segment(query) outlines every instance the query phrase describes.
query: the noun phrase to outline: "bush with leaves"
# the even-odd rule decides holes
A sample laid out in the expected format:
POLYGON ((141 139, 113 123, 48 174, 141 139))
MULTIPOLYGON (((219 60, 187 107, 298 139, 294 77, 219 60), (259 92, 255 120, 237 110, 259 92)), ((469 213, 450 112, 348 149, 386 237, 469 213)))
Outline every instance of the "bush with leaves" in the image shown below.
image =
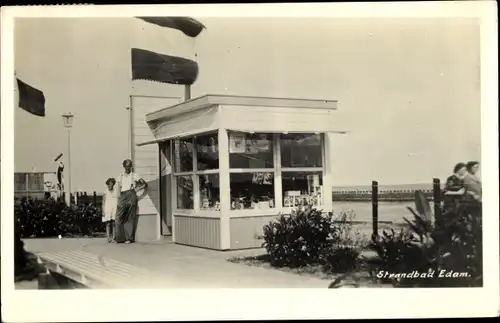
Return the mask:
POLYGON ((358 249, 362 249, 366 247, 369 242, 365 235, 362 235, 359 230, 353 228, 353 224, 355 221, 356 213, 352 210, 346 210, 337 215, 333 214, 333 225, 337 228, 338 240, 336 243, 340 246, 349 246, 358 249))
POLYGON ((323 271, 327 273, 347 273, 352 271, 356 269, 358 265, 358 261, 360 252, 357 248, 346 246, 338 246, 340 247, 333 248, 323 257, 322 261, 323 271))
POLYGON ((16 230, 14 238, 14 261, 15 275, 17 275, 21 274, 25 266, 27 261, 26 256, 26 252, 24 248, 24 243, 21 239, 21 236, 18 230, 16 230))
MULTIPOLYGON (((428 270, 425 268, 426 264, 423 258, 422 249, 416 244, 417 238, 408 230, 402 229, 398 232, 391 228, 390 230, 383 230, 382 235, 374 237, 374 238, 370 248, 376 252, 379 258, 377 270, 382 270, 391 273, 402 273, 412 267, 412 270, 423 269, 428 270)), ((383 278, 382 281, 389 282, 392 280, 388 278, 383 278)))
POLYGON ((318 264, 323 256, 331 249, 333 243, 338 241, 338 237, 337 228, 333 225, 332 214, 323 214, 321 210, 310 207, 294 209, 290 215, 283 214, 263 227, 263 246, 266 250, 269 256, 271 265, 277 267, 299 267, 309 265, 318 264))
POLYGON ((102 215, 101 210, 92 204, 82 204, 67 206, 64 201, 52 199, 45 199, 41 200, 29 198, 22 198, 15 202, 14 210, 16 229, 22 238, 35 237, 54 237, 60 235, 89 235, 106 231, 102 222, 102 215))
POLYGON ((353 229, 353 222, 356 214, 351 210, 347 210, 334 217, 333 225, 335 229, 337 239, 333 243, 330 249, 326 251, 321 260, 324 272, 331 273, 345 273, 350 272, 356 269, 359 262, 360 251, 364 248, 365 242, 359 231, 353 229))
POLYGON ((431 272, 434 276, 423 279, 408 278, 401 276, 392 280, 395 286, 404 287, 477 287, 482 285, 482 208, 480 203, 460 198, 451 206, 434 215, 427 200, 422 192, 418 191, 415 194, 415 209, 408 207, 414 217, 411 221, 406 219, 409 229, 398 234, 383 232, 382 236, 374 237, 371 247, 376 251, 379 257, 378 270, 383 270, 392 273, 409 273, 416 271, 423 273, 431 272), (441 273, 466 273, 468 277, 439 277, 441 273))

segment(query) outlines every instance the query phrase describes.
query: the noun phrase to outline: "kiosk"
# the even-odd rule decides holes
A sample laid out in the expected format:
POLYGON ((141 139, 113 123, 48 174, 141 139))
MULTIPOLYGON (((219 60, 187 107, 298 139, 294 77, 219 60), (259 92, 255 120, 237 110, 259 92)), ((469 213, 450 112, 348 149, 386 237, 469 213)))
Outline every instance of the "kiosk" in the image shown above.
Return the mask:
POLYGON ((171 223, 174 243, 220 250, 230 250, 260 247, 263 241, 258 238, 262 233, 262 227, 278 215, 284 213, 290 213, 293 208, 302 205, 313 205, 327 212, 332 211, 331 144, 335 136, 346 132, 339 129, 336 113, 337 102, 333 100, 314 100, 213 95, 206 95, 147 114, 146 121, 153 135, 154 140, 138 143, 137 146, 159 144, 158 171, 168 170, 160 180, 161 221, 171 223))

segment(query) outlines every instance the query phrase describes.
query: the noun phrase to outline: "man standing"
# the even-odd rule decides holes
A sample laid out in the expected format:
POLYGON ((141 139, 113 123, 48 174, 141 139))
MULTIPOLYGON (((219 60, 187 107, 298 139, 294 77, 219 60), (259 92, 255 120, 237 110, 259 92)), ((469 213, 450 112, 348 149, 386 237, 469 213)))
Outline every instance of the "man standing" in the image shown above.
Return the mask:
POLYGON ((120 243, 124 242, 128 244, 135 242, 135 231, 138 209, 138 202, 137 191, 143 190, 147 190, 147 183, 136 173, 132 171, 133 165, 131 159, 125 159, 122 164, 124 172, 119 175, 117 183, 120 191, 117 208, 115 224, 116 224, 116 230, 115 232, 116 242, 120 243))

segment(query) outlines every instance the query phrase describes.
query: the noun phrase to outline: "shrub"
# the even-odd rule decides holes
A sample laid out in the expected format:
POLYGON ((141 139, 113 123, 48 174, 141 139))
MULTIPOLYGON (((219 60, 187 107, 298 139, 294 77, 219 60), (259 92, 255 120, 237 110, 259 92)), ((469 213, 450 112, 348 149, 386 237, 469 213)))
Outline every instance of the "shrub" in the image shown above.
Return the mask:
MULTIPOLYGON (((415 243, 417 241, 410 231, 403 229, 397 232, 393 229, 389 230, 384 230, 381 236, 375 236, 370 247, 370 248, 376 252, 379 258, 379 268, 376 270, 392 273, 402 273, 411 268, 416 271, 419 267, 427 265, 422 260, 423 256, 422 251, 415 243)), ((381 279, 384 281, 391 281, 391 279, 381 279)))
POLYGON ((360 253, 358 249, 351 247, 338 247, 333 249, 323 257, 323 270, 328 273, 345 273, 350 272, 357 268, 358 260, 360 253))
POLYGON ((333 243, 338 241, 337 228, 333 225, 332 214, 324 215, 321 210, 314 209, 311 206, 295 210, 289 215, 281 215, 276 219, 263 227, 263 246, 268 253, 271 265, 277 267, 299 267, 309 265, 318 264, 323 256, 331 249, 333 243))
POLYGON ((21 239, 20 233, 16 230, 14 239, 14 261, 15 275, 17 275, 21 274, 25 266, 27 261, 26 257, 26 253, 24 247, 24 243, 21 239))
POLYGON ((427 201, 422 193, 418 191, 415 194, 415 204, 416 210, 409 208, 413 215, 413 220, 406 220, 409 225, 409 229, 397 235, 384 232, 382 237, 374 237, 372 247, 378 254, 381 261, 379 270, 385 270, 391 273, 409 273, 413 271, 434 273, 432 278, 422 279, 407 278, 403 277, 394 279, 394 285, 401 287, 473 287, 482 286, 482 211, 481 204, 467 200, 458 200, 443 213, 433 214, 427 201), (455 278, 439 277, 439 273, 443 270, 446 272, 467 273, 468 277, 455 278))
POLYGON ((358 249, 362 249, 368 245, 367 239, 358 230, 354 230, 353 226, 353 222, 355 219, 356 213, 352 210, 348 210, 341 212, 339 216, 334 216, 334 221, 333 225, 337 228, 337 234, 338 238, 335 242, 334 248, 338 248, 348 246, 358 249))
POLYGON ((48 199, 40 200, 29 198, 23 198, 15 203, 14 212, 17 229, 21 237, 25 238, 30 237, 52 237, 60 235, 91 235, 91 234, 104 231, 104 227, 102 220, 101 210, 92 204, 86 204, 72 205, 69 207, 61 200, 48 199))
POLYGON ((359 230, 353 230, 353 221, 355 217, 355 213, 351 210, 340 212, 340 216, 334 216, 334 225, 337 238, 333 243, 330 250, 322 257, 322 261, 323 271, 330 273, 345 273, 350 272, 356 269, 359 262, 360 251, 365 247, 365 242, 359 230))

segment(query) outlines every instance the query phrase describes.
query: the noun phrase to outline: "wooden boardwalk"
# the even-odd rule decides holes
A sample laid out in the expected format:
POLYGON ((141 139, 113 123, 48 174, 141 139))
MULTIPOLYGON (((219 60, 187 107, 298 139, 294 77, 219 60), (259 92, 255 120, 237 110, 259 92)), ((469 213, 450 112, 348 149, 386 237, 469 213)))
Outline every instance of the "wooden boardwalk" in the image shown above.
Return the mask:
POLYGON ((168 241, 148 242, 140 242, 129 245, 109 244, 102 238, 76 238, 72 239, 26 239, 26 249, 37 255, 40 262, 52 272, 65 276, 92 289, 136 289, 233 288, 326 288, 330 282, 311 276, 305 276, 274 270, 231 263, 227 259, 236 256, 244 256, 255 253, 260 254, 264 250, 252 250, 233 252, 223 252, 176 245, 168 241))
POLYGON ((78 250, 74 251, 52 252, 38 254, 38 261, 42 264, 49 270, 55 272, 90 288, 158 288, 162 286, 159 283, 163 280, 160 274, 152 271, 141 268, 122 262, 107 258, 87 252, 78 250))

